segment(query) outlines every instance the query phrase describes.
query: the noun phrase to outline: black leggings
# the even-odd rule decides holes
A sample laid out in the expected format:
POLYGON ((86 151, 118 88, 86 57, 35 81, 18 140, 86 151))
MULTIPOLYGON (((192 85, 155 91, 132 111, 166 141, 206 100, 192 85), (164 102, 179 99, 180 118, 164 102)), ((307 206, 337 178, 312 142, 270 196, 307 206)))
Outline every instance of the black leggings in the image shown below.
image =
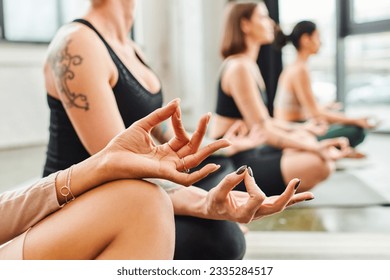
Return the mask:
MULTIPOLYGON (((242 232, 236 223, 227 221, 218 221, 182 216, 176 216, 176 243, 174 259, 236 259, 242 259, 245 253, 246 247, 245 239, 242 232)), ((281 150, 267 146, 239 153, 230 158, 215 156, 211 156, 206 159, 196 168, 192 170, 199 169, 209 163, 215 163, 221 165, 220 169, 194 185, 208 191, 212 188, 218 185, 225 176, 234 171, 243 165, 247 165, 252 168, 256 182, 267 196, 277 195, 283 192, 285 188, 285 184, 283 180, 280 165, 282 154, 281 150)), ((245 186, 243 182, 234 189, 245 191, 245 186)))
MULTIPOLYGON (((253 172, 256 183, 267 196, 280 195, 285 190, 286 186, 282 175, 281 166, 282 150, 268 146, 264 146, 262 147, 242 152, 237 154, 232 157, 233 162, 236 168, 238 168, 243 165, 247 165, 250 166, 253 172)), ((238 190, 245 191, 245 186, 242 181, 236 188, 238 190)))
MULTIPOLYGON (((235 222, 216 220, 210 220, 185 216, 175 216, 176 228, 176 242, 174 260, 237 260, 243 258, 246 250, 246 245, 245 238, 241 230, 235 222)), ((208 190, 214 187, 228 174, 236 170, 231 161, 226 158, 206 159, 198 168, 200 168, 209 162, 213 162, 221 165, 220 170, 210 175, 204 179, 194 184, 194 185, 203 189, 208 190)))
POLYGON ((245 253, 246 247, 245 239, 243 233, 236 223, 227 221, 213 220, 209 220, 192 217, 182 216, 175 216, 176 228, 176 241, 174 259, 177 260, 239 260, 243 258, 245 253))

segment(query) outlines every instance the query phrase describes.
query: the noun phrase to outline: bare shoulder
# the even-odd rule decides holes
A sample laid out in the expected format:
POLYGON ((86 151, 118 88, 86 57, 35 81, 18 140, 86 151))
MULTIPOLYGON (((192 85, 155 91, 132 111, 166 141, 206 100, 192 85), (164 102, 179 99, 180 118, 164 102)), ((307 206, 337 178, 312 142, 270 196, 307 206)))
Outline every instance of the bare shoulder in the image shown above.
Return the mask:
POLYGON ((279 81, 280 83, 287 84, 291 85, 300 80, 308 75, 308 70, 306 65, 302 63, 296 62, 285 67, 280 76, 279 81))
POLYGON ((223 75, 232 79, 237 78, 241 78, 251 74, 251 70, 253 67, 253 62, 248 59, 244 58, 245 57, 235 56, 237 57, 232 57, 228 59, 224 62, 225 64, 225 75, 223 75))
POLYGON ((295 64, 291 65, 291 73, 292 75, 301 77, 303 76, 307 76, 309 73, 308 67, 306 63, 301 63, 297 62, 299 63, 293 63, 295 64))
POLYGON ((82 57, 86 57, 90 56, 103 58, 102 54, 107 53, 107 51, 103 43, 99 38, 94 31, 87 27, 77 23, 72 23, 63 26, 59 30, 51 42, 48 49, 46 60, 46 64, 51 64, 55 62, 58 58, 60 56, 71 58, 82 57))

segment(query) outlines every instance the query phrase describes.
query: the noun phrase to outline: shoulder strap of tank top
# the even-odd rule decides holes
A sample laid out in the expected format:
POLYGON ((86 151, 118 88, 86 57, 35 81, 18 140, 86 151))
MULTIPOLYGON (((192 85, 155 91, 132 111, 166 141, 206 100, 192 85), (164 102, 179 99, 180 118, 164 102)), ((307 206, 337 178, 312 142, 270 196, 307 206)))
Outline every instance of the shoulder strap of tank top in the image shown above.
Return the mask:
POLYGON ((83 24, 87 26, 94 31, 103 42, 108 49, 112 50, 112 49, 109 45, 104 38, 90 22, 84 19, 76 19, 74 20, 73 21, 73 22, 77 22, 83 24))
MULTIPOLYGON (((117 56, 113 49, 110 46, 106 41, 104 38, 90 22, 84 19, 76 19, 72 21, 75 22, 77 22, 85 25, 92 29, 99 37, 103 42, 107 48, 114 53, 116 57, 117 56)), ((143 60, 135 50, 135 53, 137 57, 145 66, 149 67, 143 60)))

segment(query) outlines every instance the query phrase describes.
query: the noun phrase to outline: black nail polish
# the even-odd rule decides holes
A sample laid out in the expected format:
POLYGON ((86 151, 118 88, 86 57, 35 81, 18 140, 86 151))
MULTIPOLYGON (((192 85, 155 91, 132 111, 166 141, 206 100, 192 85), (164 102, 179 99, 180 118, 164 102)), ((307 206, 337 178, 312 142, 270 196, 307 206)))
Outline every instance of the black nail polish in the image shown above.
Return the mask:
POLYGON ((251 167, 246 168, 248 169, 248 172, 251 177, 254 177, 253 172, 251 168, 251 167))
POLYGON ((236 174, 239 175, 243 173, 247 168, 247 165, 245 165, 241 166, 241 167, 237 169, 236 174))
POLYGON ((314 199, 314 197, 306 199, 305 200, 305 201, 309 201, 314 199))
POLYGON ((294 188, 296 190, 299 186, 301 182, 301 180, 299 180, 296 184, 294 188))

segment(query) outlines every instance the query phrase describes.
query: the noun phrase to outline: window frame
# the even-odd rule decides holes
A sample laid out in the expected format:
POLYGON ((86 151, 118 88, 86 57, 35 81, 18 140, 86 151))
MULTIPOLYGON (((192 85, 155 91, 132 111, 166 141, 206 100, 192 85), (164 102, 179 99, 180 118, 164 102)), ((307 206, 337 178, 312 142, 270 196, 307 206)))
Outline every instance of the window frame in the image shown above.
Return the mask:
POLYGON ((3 0, 0 0, 0 41, 6 40, 5 39, 5 34, 4 21, 3 4, 3 0))
POLYGON ((390 18, 384 20, 370 21, 359 23, 354 22, 354 17, 353 10, 354 0, 347 0, 345 1, 341 1, 343 6, 341 10, 347 20, 345 24, 347 25, 345 29, 346 35, 358 35, 363 34, 376 33, 385 32, 390 30, 390 18))
MULTIPOLYGON (((5 28, 4 11, 4 5, 3 0, 0 0, 0 42, 14 43, 21 44, 49 44, 50 40, 47 41, 43 40, 11 40, 7 39, 5 28)), ((52 10, 54 11, 52 12, 57 14, 57 19, 56 26, 57 24, 57 29, 61 27, 62 26, 63 16, 62 12, 61 3, 62 0, 54 0, 52 1, 56 1, 56 9, 52 10)))
POLYGON ((336 20, 337 24, 336 39, 337 48, 336 55, 336 75, 337 97, 339 101, 345 103, 346 97, 346 82, 345 47, 345 38, 349 36, 365 34, 372 34, 386 32, 390 32, 390 17, 389 19, 359 23, 354 22, 353 17, 353 10, 354 0, 348 0, 342 1, 338 0, 336 3, 336 14, 337 18, 336 20))

